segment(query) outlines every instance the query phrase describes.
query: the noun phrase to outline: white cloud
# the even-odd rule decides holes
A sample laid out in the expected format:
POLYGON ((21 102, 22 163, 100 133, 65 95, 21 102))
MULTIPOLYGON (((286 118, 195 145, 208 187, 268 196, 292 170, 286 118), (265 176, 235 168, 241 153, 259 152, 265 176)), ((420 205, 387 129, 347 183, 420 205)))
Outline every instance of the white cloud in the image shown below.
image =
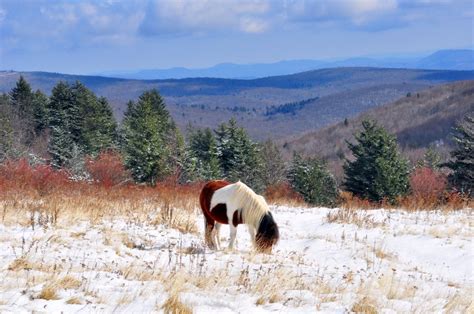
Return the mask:
POLYGON ((268 24, 267 20, 272 19, 267 14, 271 7, 269 0, 229 0, 225 1, 213 0, 163 0, 159 1, 150 1, 146 15, 141 27, 142 32, 147 35, 156 35, 170 33, 195 33, 211 31, 228 30, 239 30, 244 32, 253 33, 261 32, 267 29, 268 24))
POLYGON ((243 32, 250 33, 262 33, 269 29, 269 23, 265 21, 251 18, 244 18, 239 22, 241 23, 240 28, 243 32))

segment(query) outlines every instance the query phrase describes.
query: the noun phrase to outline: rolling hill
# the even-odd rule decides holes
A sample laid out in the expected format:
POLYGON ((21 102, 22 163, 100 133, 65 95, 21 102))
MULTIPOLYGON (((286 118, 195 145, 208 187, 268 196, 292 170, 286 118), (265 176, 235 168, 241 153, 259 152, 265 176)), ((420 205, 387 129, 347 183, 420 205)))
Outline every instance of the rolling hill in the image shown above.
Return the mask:
POLYGON ((354 141, 353 134, 359 130, 363 119, 369 118, 376 120, 390 132, 396 135, 401 149, 405 155, 414 161, 421 157, 425 149, 430 145, 435 145, 437 149, 446 158, 453 144, 451 140, 451 133, 457 121, 461 120, 467 113, 474 113, 474 80, 439 85, 405 96, 394 102, 367 111, 345 122, 340 122, 316 131, 308 132, 306 134, 280 141, 284 148, 285 155, 288 159, 294 150, 307 155, 317 155, 327 160, 337 177, 342 178, 342 165, 344 157, 351 156, 345 141, 354 141))
POLYGON ((474 71, 417 70, 410 69, 356 68, 337 68, 304 72, 292 75, 276 76, 251 80, 205 78, 155 80, 136 80, 39 72, 0 72, 0 92, 9 92, 21 74, 29 81, 34 89, 40 89, 49 94, 54 85, 61 80, 69 82, 80 81, 99 95, 107 97, 111 103, 118 118, 122 116, 127 102, 136 98, 146 89, 157 88, 163 96, 172 115, 180 127, 184 128, 189 124, 199 127, 214 127, 234 116, 242 126, 244 126, 255 139, 262 140, 269 138, 277 139, 323 127, 378 106, 391 102, 409 93, 447 82, 474 79, 474 71))
POLYGON ((148 69, 133 71, 110 71, 97 74, 102 76, 135 79, 158 79, 200 77, 231 78, 246 78, 246 79, 271 76, 292 74, 305 71, 327 68, 348 67, 372 67, 395 68, 437 69, 450 70, 474 70, 474 50, 464 49, 451 49, 447 50, 440 50, 423 57, 396 57, 374 58, 363 57, 344 59, 335 61, 319 60, 288 60, 271 63, 239 64, 231 63, 222 63, 211 67, 194 69, 179 67, 164 69, 148 69))

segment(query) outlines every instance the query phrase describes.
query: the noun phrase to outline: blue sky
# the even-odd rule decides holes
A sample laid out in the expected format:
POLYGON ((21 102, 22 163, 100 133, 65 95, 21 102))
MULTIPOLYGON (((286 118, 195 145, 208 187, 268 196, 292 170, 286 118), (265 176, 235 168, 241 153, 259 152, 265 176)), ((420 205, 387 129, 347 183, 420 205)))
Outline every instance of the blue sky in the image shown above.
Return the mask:
POLYGON ((125 70, 181 66, 194 68, 211 66, 223 62, 247 63, 266 62, 293 59, 330 59, 360 56, 372 56, 410 54, 425 54, 439 49, 452 48, 473 48, 474 2, 469 0, 244 0, 105 0, 88 1, 68 0, 0 0, 0 69, 37 70, 84 74, 112 70, 125 70))

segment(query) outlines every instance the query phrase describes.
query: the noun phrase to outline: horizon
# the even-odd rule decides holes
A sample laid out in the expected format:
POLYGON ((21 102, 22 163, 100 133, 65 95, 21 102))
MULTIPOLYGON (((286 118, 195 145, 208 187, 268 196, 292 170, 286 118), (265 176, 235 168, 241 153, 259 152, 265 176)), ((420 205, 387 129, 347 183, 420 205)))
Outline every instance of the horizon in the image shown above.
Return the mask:
POLYGON ((63 0, 53 3, 46 0, 18 2, 11 0, 4 0, 0 5, 0 32, 2 39, 0 50, 0 68, 5 70, 53 72, 84 75, 112 71, 129 71, 178 68, 201 69, 224 63, 241 64, 266 64, 294 60, 315 60, 326 61, 356 58, 384 58, 428 55, 438 50, 453 49, 472 49, 474 5, 467 0, 417 0, 413 1, 399 0, 275 1, 261 0, 155 1, 151 0, 117 1, 110 0, 94 1, 63 0))

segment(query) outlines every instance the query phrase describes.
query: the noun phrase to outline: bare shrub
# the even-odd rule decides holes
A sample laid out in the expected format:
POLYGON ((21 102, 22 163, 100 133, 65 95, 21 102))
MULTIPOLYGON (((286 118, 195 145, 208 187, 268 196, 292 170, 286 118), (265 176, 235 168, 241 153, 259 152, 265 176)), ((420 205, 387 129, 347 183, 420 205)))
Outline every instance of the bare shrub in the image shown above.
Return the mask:
POLYGON ((340 207, 344 209, 373 209, 377 206, 375 204, 366 199, 362 199, 355 196, 351 193, 350 192, 342 191, 340 194, 340 207))
POLYGON ((286 182, 273 185, 267 187, 265 191, 265 196, 268 202, 273 204, 277 204, 299 206, 306 206, 302 196, 291 188, 291 186, 286 182))
POLYGON ((86 163, 86 168, 88 172, 91 176, 94 181, 108 188, 128 181, 130 178, 130 173, 126 169, 123 163, 122 158, 119 153, 111 150, 102 152, 95 158, 87 158, 86 163))
POLYGON ((55 189, 68 184, 68 173, 62 170, 55 170, 49 165, 44 165, 40 164, 32 167, 26 159, 20 159, 18 160, 8 160, 0 166, 0 176, 6 188, 15 188, 21 190, 25 190, 32 189, 37 192, 40 197, 48 194, 55 189))
POLYGON ((408 202, 403 203, 407 209, 416 209, 420 208, 431 209, 439 205, 447 184, 447 179, 445 175, 430 168, 426 167, 422 167, 414 170, 410 176, 410 186, 411 194, 408 198, 408 202))

